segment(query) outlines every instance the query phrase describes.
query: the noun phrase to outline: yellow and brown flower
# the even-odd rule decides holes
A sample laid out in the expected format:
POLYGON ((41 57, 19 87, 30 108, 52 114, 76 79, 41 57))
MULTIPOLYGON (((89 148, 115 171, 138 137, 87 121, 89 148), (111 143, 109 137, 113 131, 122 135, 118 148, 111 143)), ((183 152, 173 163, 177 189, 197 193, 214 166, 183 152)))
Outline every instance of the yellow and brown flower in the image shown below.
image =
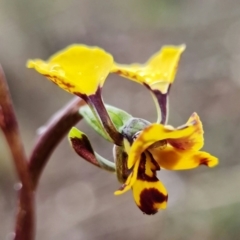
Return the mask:
POLYGON ((118 195, 123 193, 132 188, 134 200, 139 208, 146 214, 155 214, 160 209, 166 208, 167 201, 168 197, 166 189, 156 176, 156 172, 160 170, 160 168, 171 170, 180 170, 196 168, 201 165, 205 165, 209 167, 213 167, 218 164, 218 159, 206 152, 199 151, 203 146, 204 142, 202 124, 197 114, 195 112, 185 124, 177 128, 171 126, 159 124, 151 124, 141 131, 131 146, 127 146, 126 149, 129 149, 127 162, 128 168, 132 170, 126 181, 115 194, 118 195))
MULTIPOLYGON (((86 135, 73 127, 69 134, 69 141, 77 154, 94 165, 112 172, 116 171, 118 180, 124 185, 114 194, 118 195, 132 189, 134 199, 138 207, 146 214, 154 214, 160 209, 165 209, 167 205, 168 195, 164 185, 157 179, 157 172, 162 169, 175 170, 191 169, 203 165, 213 167, 218 164, 218 159, 206 152, 200 150, 204 144, 202 124, 196 112, 190 117, 186 124, 176 128, 166 124, 168 115, 168 94, 175 77, 179 60, 186 46, 165 46, 144 64, 123 65, 114 63, 113 57, 101 48, 75 44, 55 54, 47 62, 38 59, 28 61, 27 67, 34 69, 68 92, 83 98, 90 107, 93 114, 90 118, 95 120, 97 128, 102 128, 102 136, 115 143, 115 163, 106 160, 94 151, 86 135), (101 92, 102 87, 110 71, 137 82, 145 86, 151 91, 158 109, 158 122, 151 124, 146 120, 134 118, 122 111, 111 109, 119 117, 111 119, 102 99, 101 92)), ((90 114, 85 114, 85 118, 89 118, 90 114)))

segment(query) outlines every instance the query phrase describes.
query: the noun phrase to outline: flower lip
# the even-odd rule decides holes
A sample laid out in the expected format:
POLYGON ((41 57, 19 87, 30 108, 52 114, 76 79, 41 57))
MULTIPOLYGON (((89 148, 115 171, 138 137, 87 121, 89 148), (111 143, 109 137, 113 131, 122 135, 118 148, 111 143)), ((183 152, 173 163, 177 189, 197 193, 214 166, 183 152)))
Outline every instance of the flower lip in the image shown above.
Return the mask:
POLYGON ((128 178, 118 191, 115 192, 115 195, 123 194, 124 193, 132 188, 133 197, 137 206, 141 209, 143 213, 150 215, 154 214, 160 209, 164 209, 166 208, 168 196, 167 191, 163 184, 160 182, 156 176, 156 171, 160 171, 160 167, 156 161, 155 161, 150 152, 146 152, 141 154, 141 158, 137 161, 128 177, 128 178))

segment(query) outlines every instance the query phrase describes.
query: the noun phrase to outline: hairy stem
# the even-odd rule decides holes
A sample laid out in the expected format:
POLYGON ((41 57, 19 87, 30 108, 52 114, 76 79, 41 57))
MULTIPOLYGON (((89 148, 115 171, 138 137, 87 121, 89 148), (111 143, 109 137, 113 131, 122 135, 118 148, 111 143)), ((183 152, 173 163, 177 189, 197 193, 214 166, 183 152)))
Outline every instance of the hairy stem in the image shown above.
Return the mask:
POLYGON ((34 195, 30 175, 28 171, 28 167, 27 160, 22 142, 20 135, 18 124, 15 114, 11 98, 8 87, 3 70, 0 65, 0 126, 4 134, 10 149, 13 159, 19 181, 22 187, 17 210, 17 220, 15 228, 15 240, 33 240, 35 233, 35 226, 34 222, 35 218, 34 209, 34 195))

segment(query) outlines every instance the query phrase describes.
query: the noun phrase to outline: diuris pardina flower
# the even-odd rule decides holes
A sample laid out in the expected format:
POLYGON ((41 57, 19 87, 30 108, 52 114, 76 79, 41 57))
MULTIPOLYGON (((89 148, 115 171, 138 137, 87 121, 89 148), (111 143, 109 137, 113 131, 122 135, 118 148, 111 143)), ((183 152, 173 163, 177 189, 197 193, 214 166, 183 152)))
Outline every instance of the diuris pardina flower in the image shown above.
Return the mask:
POLYGON ((147 214, 154 214, 160 209, 166 208, 168 196, 166 189, 156 176, 156 172, 160 170, 161 168, 171 170, 182 170, 195 168, 201 165, 205 165, 209 167, 214 167, 218 162, 217 158, 206 152, 199 151, 203 145, 203 131, 201 122, 197 114, 195 112, 185 124, 177 128, 171 126, 154 123, 147 126, 139 133, 137 131, 134 142, 128 139, 124 140, 126 146, 125 149, 128 149, 128 154, 127 167, 132 170, 126 181, 119 190, 114 193, 117 195, 121 194, 132 188, 134 198, 136 203, 141 210, 147 214))
POLYGON ((118 179, 122 186, 114 193, 118 195, 132 189, 134 199, 138 207, 146 214, 154 214, 160 209, 166 208, 168 195, 164 185, 158 180, 156 172, 162 169, 173 170, 193 169, 201 165, 212 167, 218 163, 218 159, 206 152, 200 151, 204 144, 202 123, 196 113, 192 114, 187 123, 177 128, 167 125, 167 117, 168 113, 167 100, 171 84, 174 80, 179 60, 185 46, 166 46, 159 52, 149 59, 146 64, 139 64, 123 65, 114 63, 111 55, 103 50, 96 47, 89 47, 82 45, 73 45, 56 54, 47 61, 37 60, 27 62, 29 67, 33 68, 54 82, 63 89, 84 99, 88 105, 80 108, 79 112, 92 127, 105 139, 114 143, 114 157, 115 163, 108 161, 94 151, 89 140, 85 134, 74 127, 69 131, 69 141, 76 153, 89 162, 99 167, 116 173, 118 179), (151 91, 158 110, 158 121, 152 124, 144 119, 134 118, 126 112, 103 103, 101 95, 101 89, 109 71, 144 85, 151 91))

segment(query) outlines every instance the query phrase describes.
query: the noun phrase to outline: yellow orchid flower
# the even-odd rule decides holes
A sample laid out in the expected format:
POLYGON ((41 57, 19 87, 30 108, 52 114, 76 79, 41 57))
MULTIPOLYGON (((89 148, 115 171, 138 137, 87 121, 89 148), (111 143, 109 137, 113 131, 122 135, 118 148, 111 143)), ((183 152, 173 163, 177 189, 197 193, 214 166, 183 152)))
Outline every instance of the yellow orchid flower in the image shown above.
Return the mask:
POLYGON ((84 45, 74 44, 56 53, 46 61, 40 60, 41 59, 30 60, 26 63, 28 68, 33 68, 38 72, 43 75, 63 89, 84 99, 91 109, 105 132, 114 143, 120 145, 122 144, 122 136, 116 129, 109 116, 105 108, 101 95, 101 89, 105 81, 105 80, 113 66, 113 59, 112 55, 97 47, 89 47, 84 45))
POLYGON ((175 128, 171 126, 159 124, 151 124, 141 131, 133 142, 131 146, 127 146, 126 149, 129 149, 127 163, 128 169, 132 169, 126 181, 119 190, 114 193, 117 195, 121 194, 132 188, 134 200, 139 208, 146 214, 155 214, 160 209, 166 208, 167 201, 168 197, 166 189, 156 176, 156 172, 162 168, 170 170, 180 170, 196 168, 201 165, 205 165, 212 168, 218 164, 218 159, 206 152, 199 151, 202 147, 204 142, 202 124, 197 114, 194 112, 185 125, 175 128))
POLYGON ((71 93, 78 95, 87 95, 87 96, 95 94, 98 88, 102 86, 111 69, 113 65, 113 57, 102 49, 97 47, 90 47, 83 45, 79 45, 75 44, 68 47, 58 52, 51 57, 47 61, 39 60, 41 59, 30 60, 26 63, 28 68, 34 68, 36 71, 45 76, 56 84, 63 89, 71 93))
POLYGON ((81 108, 79 113, 84 117, 91 126, 106 139, 114 143, 114 163, 104 158, 94 151, 89 140, 85 134, 75 128, 70 129, 69 138, 70 143, 77 154, 89 162, 96 166, 112 172, 116 171, 117 179, 124 185, 114 194, 118 195, 132 189, 134 199, 138 207, 146 214, 154 214, 160 209, 165 209, 167 205, 168 195, 164 185, 157 179, 157 171, 163 169, 174 170, 191 169, 203 165, 213 167, 218 164, 218 159, 206 152, 200 151, 204 144, 202 124, 197 114, 193 114, 185 124, 177 128, 166 125, 168 112, 168 94, 176 74, 178 62, 186 46, 165 46, 144 64, 121 65, 114 62, 112 55, 97 47, 90 47, 82 45, 72 45, 54 55, 46 62, 38 59, 28 61, 27 65, 46 77, 63 89, 84 99, 90 108, 81 108), (121 110, 104 104, 101 94, 103 84, 110 71, 145 85, 151 92, 158 107, 158 122, 151 124, 147 120, 135 118, 121 110))
POLYGON ((168 45, 170 46, 164 46, 160 51, 155 54, 144 64, 134 64, 126 65, 115 63, 112 68, 111 72, 115 73, 144 85, 150 90, 154 98, 155 104, 156 102, 158 112, 158 122, 165 124, 167 121, 168 116, 167 109, 167 97, 172 83, 173 83, 176 73, 179 60, 182 53, 185 49, 185 45, 175 46, 168 45))

